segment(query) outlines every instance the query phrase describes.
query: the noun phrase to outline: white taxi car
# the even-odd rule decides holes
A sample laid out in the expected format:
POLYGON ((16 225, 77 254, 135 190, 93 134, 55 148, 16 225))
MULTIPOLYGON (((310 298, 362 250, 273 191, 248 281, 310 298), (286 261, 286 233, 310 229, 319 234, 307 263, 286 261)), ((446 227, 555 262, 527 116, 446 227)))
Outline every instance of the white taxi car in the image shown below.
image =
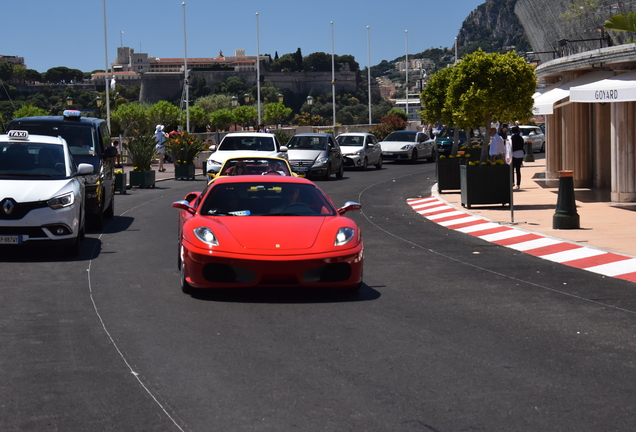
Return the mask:
POLYGON ((93 173, 93 165, 82 163, 76 166, 69 151, 66 141, 60 137, 32 135, 22 130, 13 130, 5 135, 0 135, 0 247, 4 248, 25 244, 45 243, 63 245, 71 255, 78 255, 80 251, 80 241, 84 238, 85 230, 84 185, 83 176, 93 173))

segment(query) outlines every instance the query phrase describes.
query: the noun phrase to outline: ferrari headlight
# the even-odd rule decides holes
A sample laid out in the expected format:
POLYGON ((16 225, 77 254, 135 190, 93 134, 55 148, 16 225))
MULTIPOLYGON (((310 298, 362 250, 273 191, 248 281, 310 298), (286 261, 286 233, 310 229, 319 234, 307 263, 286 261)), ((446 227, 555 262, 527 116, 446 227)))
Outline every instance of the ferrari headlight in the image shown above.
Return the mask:
POLYGON ((198 227, 193 230, 194 235, 201 241, 210 245, 215 246, 219 245, 218 241, 212 230, 207 227, 198 227))
POLYGON ((408 144, 406 145, 402 147, 401 146, 401 150, 408 150, 414 147, 413 146, 412 144, 408 144))
POLYGON ((69 193, 53 198, 47 201, 48 206, 53 209, 59 209, 65 207, 72 206, 75 200, 74 192, 69 192, 69 193))
POLYGON ((342 246, 346 244, 351 241, 354 237, 355 233, 354 229, 347 227, 343 227, 338 230, 335 240, 334 246, 342 246))

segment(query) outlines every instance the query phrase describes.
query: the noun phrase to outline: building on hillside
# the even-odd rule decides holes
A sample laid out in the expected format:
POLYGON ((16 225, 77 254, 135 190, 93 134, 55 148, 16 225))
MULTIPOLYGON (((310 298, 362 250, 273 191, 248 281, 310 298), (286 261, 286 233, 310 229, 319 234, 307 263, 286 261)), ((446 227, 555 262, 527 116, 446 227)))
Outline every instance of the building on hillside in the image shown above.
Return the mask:
POLYGON ((14 66, 20 66, 26 69, 27 68, 24 62, 24 57, 12 56, 0 55, 0 63, 7 62, 13 65, 14 66))
POLYGON ((421 101, 419 95, 411 94, 409 92, 408 107, 408 112, 407 109, 407 98, 393 99, 390 101, 394 103, 395 107, 404 110, 408 115, 409 121, 422 121, 418 112, 422 110, 421 101))

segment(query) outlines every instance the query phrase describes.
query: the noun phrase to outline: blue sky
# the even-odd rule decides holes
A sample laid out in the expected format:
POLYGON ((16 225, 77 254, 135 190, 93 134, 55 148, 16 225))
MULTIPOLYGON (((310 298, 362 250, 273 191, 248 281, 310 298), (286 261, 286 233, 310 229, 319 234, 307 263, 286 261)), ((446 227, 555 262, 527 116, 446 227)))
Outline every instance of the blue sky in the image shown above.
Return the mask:
MULTIPOLYGON (((451 47, 464 18, 485 0, 453 0, 446 3, 435 0, 405 0, 398 3, 351 0, 324 0, 318 3, 293 0, 247 0, 237 1, 189 0, 185 5, 187 49, 188 57, 216 57, 221 50, 227 55, 234 55, 235 49, 245 49, 246 54, 255 55, 257 50, 256 15, 258 11, 260 54, 282 55, 300 49, 305 56, 314 52, 331 52, 333 20, 334 48, 337 55, 353 54, 363 69, 368 63, 366 26, 370 26, 371 66, 386 60, 390 61, 405 54, 407 29, 409 54, 415 54, 432 47, 451 47)), ((18 0, 2 3, 2 35, 0 39, 0 54, 24 57, 27 67, 42 72, 59 65, 88 72, 105 67, 103 0, 18 0)), ((184 8, 181 0, 106 0, 108 59, 109 64, 115 59, 117 47, 122 44, 160 58, 184 57, 184 8)))

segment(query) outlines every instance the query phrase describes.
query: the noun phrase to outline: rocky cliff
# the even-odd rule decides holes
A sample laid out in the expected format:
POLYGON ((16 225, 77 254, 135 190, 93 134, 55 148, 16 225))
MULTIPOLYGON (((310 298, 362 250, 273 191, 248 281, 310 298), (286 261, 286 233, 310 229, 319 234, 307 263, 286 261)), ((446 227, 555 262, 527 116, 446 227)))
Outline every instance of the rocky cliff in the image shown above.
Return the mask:
POLYGON ((486 52, 505 52, 512 50, 519 52, 524 52, 532 49, 525 35, 524 30, 514 10, 517 0, 488 0, 471 13, 464 21, 458 35, 458 48, 460 56, 475 51, 480 48, 486 52))

